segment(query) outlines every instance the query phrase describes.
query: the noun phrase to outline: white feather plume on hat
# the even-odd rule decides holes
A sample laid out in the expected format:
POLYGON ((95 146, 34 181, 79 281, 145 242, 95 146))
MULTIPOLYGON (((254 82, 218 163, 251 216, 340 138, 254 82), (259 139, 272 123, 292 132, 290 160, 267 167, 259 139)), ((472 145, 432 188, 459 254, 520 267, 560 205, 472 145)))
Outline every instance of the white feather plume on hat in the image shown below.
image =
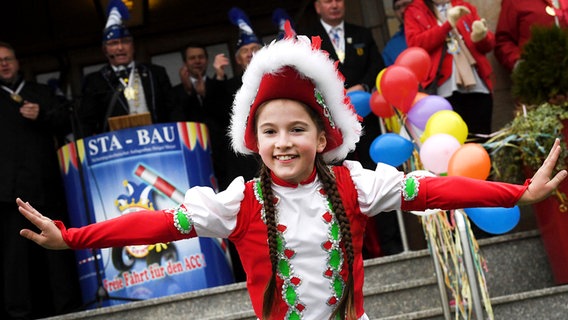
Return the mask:
MULTIPOLYGON (((265 74, 276 74, 284 67, 288 66, 293 68, 301 75, 311 80, 317 90, 321 93, 331 116, 331 120, 339 130, 343 141, 340 145, 323 153, 324 160, 328 163, 343 160, 350 151, 354 150, 362 132, 362 128, 354 109, 345 93, 343 77, 338 71, 336 66, 325 51, 320 50, 318 41, 313 45, 307 36, 297 36, 273 42, 255 53, 242 78, 243 84, 236 94, 233 104, 230 135, 234 152, 245 154, 251 154, 255 152, 246 146, 245 137, 247 123, 250 111, 260 86, 261 81, 265 74)), ((255 128, 248 128, 249 131, 255 128)))

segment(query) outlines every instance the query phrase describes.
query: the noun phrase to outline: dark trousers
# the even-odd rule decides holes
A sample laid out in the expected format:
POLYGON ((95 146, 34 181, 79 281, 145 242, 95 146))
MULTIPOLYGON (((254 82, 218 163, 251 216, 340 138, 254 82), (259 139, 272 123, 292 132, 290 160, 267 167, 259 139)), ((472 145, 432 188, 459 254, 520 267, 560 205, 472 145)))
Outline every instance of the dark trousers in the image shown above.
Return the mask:
MULTIPOLYGON (((19 235, 19 230, 25 228, 33 230, 38 230, 20 214, 14 201, 13 203, 0 202, 0 212, 2 219, 1 235, 2 243, 2 260, 0 265, 2 277, 1 284, 2 284, 3 318, 12 319, 32 319, 57 315, 78 310, 81 306, 81 295, 74 254, 72 250, 54 251, 45 249, 19 235)), ((45 215, 50 216, 43 208, 37 208, 45 215)))
POLYGON ((475 93, 466 93, 454 92, 450 97, 446 98, 450 103, 454 111, 459 114, 468 126, 469 137, 475 137, 475 134, 488 134, 492 132, 491 124, 492 122, 492 118, 493 102, 491 94, 475 93))

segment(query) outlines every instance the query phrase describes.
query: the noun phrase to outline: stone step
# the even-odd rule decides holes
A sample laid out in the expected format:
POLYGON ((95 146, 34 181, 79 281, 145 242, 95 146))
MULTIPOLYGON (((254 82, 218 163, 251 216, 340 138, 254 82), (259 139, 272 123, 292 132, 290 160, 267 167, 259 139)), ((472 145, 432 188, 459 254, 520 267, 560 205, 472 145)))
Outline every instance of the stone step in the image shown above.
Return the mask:
MULTIPOLYGON (((367 314, 375 319, 431 319, 441 318, 443 314, 440 303, 440 297, 432 260, 428 250, 419 250, 365 261, 365 306, 367 314)), ((511 312, 520 306, 515 299, 526 301, 525 296, 536 295, 530 302, 545 300, 556 301, 553 280, 538 231, 524 232, 478 240, 482 256, 487 260, 486 278, 490 296, 496 312, 511 312), (546 295, 547 290, 552 290, 550 294, 546 295)), ((163 319, 168 320, 192 318, 215 320, 242 320, 255 319, 244 282, 169 296, 90 310, 49 318, 53 320, 92 319, 111 319, 138 320, 163 319)), ((566 298, 567 292, 560 290, 560 297, 566 298)), ((495 319, 522 319, 520 318, 499 318, 495 319)))
MULTIPOLYGON (((537 320, 535 319, 558 320, 566 320, 568 313, 568 285, 558 286, 493 298, 491 300, 494 319, 537 320)), ((426 320, 444 320, 442 307, 383 317, 369 317, 373 320, 415 320, 419 319, 426 320)))

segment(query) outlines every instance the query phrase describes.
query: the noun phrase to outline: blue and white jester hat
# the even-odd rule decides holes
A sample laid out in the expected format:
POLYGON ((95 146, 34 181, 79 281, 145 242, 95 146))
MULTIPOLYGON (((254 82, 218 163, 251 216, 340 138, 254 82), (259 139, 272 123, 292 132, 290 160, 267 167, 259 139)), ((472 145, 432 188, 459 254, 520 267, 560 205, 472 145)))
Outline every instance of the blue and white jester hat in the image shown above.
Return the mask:
POLYGON ((292 28, 293 28, 291 19, 287 12, 284 9, 280 8, 276 8, 273 12, 272 18, 272 22, 278 27, 279 31, 277 36, 277 40, 281 40, 285 35, 285 27, 286 21, 289 21, 292 28))
POLYGON ((128 37, 132 37, 129 31, 123 24, 123 20, 129 20, 129 13, 128 9, 124 3, 120 0, 111 0, 107 8, 107 16, 108 16, 104 31, 103 32, 103 42, 114 39, 118 39, 128 37))
POLYGON ((249 19, 245 12, 241 9, 237 7, 232 7, 228 13, 229 19, 232 24, 236 25, 239 29, 239 38, 236 45, 237 50, 241 48, 242 46, 253 43, 256 43, 260 45, 264 45, 262 41, 257 37, 253 30, 249 19))

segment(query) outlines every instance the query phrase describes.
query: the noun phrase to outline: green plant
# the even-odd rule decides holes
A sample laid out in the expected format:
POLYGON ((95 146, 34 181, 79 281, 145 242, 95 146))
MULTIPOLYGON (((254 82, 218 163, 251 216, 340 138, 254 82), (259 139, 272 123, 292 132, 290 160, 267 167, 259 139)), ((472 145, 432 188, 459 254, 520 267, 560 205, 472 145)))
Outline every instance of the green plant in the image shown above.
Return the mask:
POLYGON ((563 121, 568 119, 568 104, 558 105, 544 103, 527 109, 526 114, 522 111, 496 135, 483 144, 490 154, 492 162, 492 177, 497 180, 515 183, 523 183, 526 178, 526 174, 535 172, 542 164, 554 142, 555 138, 561 138, 562 153, 556 167, 557 170, 567 169, 568 150, 566 150, 566 137, 562 135, 563 121))
POLYGON ((568 91, 568 29, 554 26, 552 27, 535 26, 531 30, 531 39, 524 45, 521 57, 521 62, 512 74, 512 94, 520 102, 529 105, 539 105, 559 95, 565 95, 568 91))

